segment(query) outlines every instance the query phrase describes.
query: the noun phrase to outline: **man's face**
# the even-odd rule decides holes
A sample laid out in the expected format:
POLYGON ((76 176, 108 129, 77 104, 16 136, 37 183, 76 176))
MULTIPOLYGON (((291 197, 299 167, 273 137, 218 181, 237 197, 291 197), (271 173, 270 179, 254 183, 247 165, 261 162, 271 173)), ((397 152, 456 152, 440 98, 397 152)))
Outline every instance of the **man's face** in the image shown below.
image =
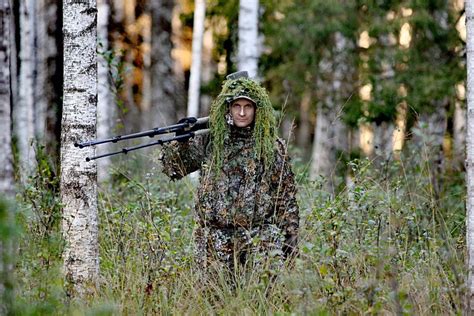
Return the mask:
POLYGON ((255 106, 253 102, 244 98, 235 100, 230 107, 230 112, 232 116, 234 125, 242 128, 247 127, 253 123, 255 115, 255 106))

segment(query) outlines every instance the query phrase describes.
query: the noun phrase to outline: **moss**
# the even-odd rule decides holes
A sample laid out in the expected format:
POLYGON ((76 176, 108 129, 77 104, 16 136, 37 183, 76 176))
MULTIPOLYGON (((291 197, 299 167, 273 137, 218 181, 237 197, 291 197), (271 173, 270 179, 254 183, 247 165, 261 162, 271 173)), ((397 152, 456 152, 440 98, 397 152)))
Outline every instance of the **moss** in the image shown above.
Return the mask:
POLYGON ((210 116, 211 130, 211 136, 213 147, 212 153, 215 170, 220 170, 223 162, 223 151, 225 138, 230 134, 230 128, 226 120, 226 115, 229 110, 229 102, 236 96, 246 96, 256 101, 256 112, 253 137, 255 141, 255 158, 263 162, 266 169, 270 166, 274 159, 274 147, 277 136, 276 125, 276 121, 272 105, 266 90, 253 80, 246 78, 237 78, 239 79, 225 81, 221 92, 212 104, 210 116))

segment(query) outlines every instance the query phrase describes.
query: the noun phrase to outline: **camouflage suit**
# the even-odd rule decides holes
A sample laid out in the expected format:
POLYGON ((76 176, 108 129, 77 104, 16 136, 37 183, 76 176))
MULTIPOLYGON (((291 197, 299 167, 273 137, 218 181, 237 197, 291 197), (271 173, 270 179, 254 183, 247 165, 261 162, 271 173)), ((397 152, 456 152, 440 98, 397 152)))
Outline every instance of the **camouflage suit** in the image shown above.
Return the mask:
MULTIPOLYGON (((196 228, 194 232, 197 262, 203 266, 216 265, 234 269, 235 263, 246 264, 251 255, 254 262, 262 262, 269 259, 273 267, 281 266, 286 258, 294 251, 299 223, 299 211, 296 199, 296 188, 284 142, 279 138, 274 139, 272 164, 266 166, 255 154, 255 146, 254 127, 240 128, 228 124, 222 154, 222 162, 218 168, 214 168, 212 136, 197 137, 183 143, 172 143, 164 146, 162 153, 163 172, 173 179, 178 179, 195 170, 201 169, 201 180, 197 192, 195 211, 196 228)), ((255 111, 258 115, 259 108, 255 111)))

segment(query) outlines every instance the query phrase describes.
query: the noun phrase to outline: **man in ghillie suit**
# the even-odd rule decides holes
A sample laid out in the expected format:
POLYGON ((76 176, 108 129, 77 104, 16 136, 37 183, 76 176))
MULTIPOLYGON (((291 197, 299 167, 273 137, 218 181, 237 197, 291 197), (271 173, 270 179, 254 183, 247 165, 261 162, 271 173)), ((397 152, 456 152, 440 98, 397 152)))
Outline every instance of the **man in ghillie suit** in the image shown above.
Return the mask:
POLYGON ((296 199, 296 188, 285 144, 277 135, 276 121, 273 109, 266 90, 242 72, 228 76, 219 95, 212 103, 210 117, 210 135, 179 143, 175 142, 163 146, 162 156, 163 172, 172 179, 179 179, 191 172, 201 169, 201 179, 197 194, 195 209, 195 218, 197 226, 194 233, 196 248, 197 263, 205 268, 214 267, 222 267, 234 271, 237 265, 256 264, 260 265, 268 263, 272 269, 281 267, 286 259, 295 254, 299 221, 299 210, 296 199))

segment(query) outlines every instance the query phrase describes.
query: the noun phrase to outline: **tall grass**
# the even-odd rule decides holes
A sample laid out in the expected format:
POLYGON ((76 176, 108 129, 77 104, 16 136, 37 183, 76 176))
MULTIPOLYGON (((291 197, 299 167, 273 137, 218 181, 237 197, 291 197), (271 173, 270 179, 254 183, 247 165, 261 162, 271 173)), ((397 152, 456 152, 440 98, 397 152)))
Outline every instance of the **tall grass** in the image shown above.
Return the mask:
POLYGON ((47 185, 36 183, 33 187, 42 194, 22 201, 24 211, 20 223, 24 228, 17 260, 16 278, 17 312, 24 314, 92 314, 98 315, 201 314, 250 315, 255 314, 377 314, 381 313, 412 314, 457 314, 461 312, 466 270, 464 266, 465 233, 464 185, 462 173, 445 174, 443 189, 435 193, 429 160, 417 149, 403 154, 399 160, 373 161, 362 159, 349 162, 351 182, 343 179, 348 185, 334 197, 322 189, 324 179, 311 182, 303 175, 304 166, 294 166, 299 180, 299 201, 302 218, 298 256, 292 265, 284 268, 272 282, 266 275, 249 269, 235 276, 235 282, 229 282, 230 277, 225 270, 204 276, 193 267, 193 245, 192 241, 194 192, 196 185, 191 178, 172 183, 161 174, 159 164, 155 161, 154 168, 147 170, 126 166, 116 168, 110 185, 103 185, 99 198, 101 279, 95 295, 84 302, 68 302, 64 293, 60 269, 61 242, 57 239, 58 225, 51 225, 47 234, 36 226, 44 211, 59 212, 55 207, 37 207, 58 204, 47 185))

